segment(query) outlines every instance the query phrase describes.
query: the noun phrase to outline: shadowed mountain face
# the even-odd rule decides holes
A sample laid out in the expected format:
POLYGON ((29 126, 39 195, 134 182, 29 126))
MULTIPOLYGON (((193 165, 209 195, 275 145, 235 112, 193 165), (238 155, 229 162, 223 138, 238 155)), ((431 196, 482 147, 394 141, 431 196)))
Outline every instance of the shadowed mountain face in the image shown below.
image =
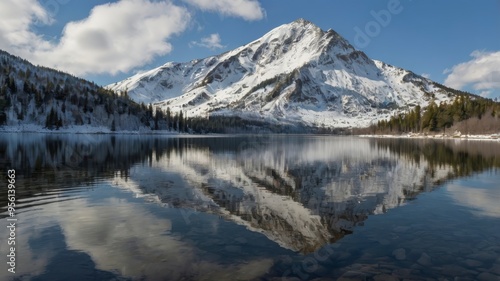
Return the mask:
POLYGON ((160 67, 108 86, 114 91, 128 91, 130 97, 137 102, 152 103, 165 110, 169 108, 174 112, 185 111, 189 117, 203 117, 219 115, 240 117, 244 119, 284 125, 303 125, 314 127, 342 128, 368 126, 374 121, 385 119, 400 111, 409 109, 417 105, 424 107, 434 98, 437 102, 454 100, 454 94, 448 94, 444 87, 409 71, 374 60, 355 48, 346 40, 333 30, 324 31, 309 21, 298 20, 278 27, 253 42, 217 56, 181 63, 170 62, 160 67))
MULTIPOLYGON (((276 136, 193 138, 142 138, 130 136, 96 136, 13 135, 5 134, 0 137, 2 164, 24 172, 19 173, 18 184, 25 187, 18 195, 20 200, 30 200, 29 206, 37 203, 36 194, 54 192, 96 181, 112 181, 116 187, 130 191, 151 201, 186 210, 186 218, 194 211, 208 212, 220 215, 253 231, 260 232, 285 248, 304 253, 310 253, 355 231, 356 226, 363 225, 370 215, 377 215, 416 199, 419 193, 432 190, 437 184, 454 177, 471 175, 500 165, 499 143, 454 142, 423 140, 378 140, 354 138, 302 136, 298 137, 276 136)), ((41 200, 38 204, 53 203, 41 200)))

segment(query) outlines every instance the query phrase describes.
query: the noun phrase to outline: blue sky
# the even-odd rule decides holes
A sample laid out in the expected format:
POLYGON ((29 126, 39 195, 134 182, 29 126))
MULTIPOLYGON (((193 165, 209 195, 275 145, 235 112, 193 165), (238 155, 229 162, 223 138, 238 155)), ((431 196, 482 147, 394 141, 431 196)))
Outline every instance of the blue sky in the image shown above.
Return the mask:
POLYGON ((452 87, 462 89, 493 98, 500 96, 500 0, 471 1, 461 0, 446 1, 414 0, 347 0, 343 1, 323 0, 306 1, 302 0, 131 0, 108 1, 98 0, 87 1, 73 0, 1 0, 0 5, 0 48, 28 59, 34 63, 61 69, 104 85, 118 81, 138 72, 159 66, 169 61, 182 62, 217 54, 233 49, 256 39, 278 26, 303 17, 324 29, 333 29, 346 38, 349 42, 372 58, 410 70, 452 87))

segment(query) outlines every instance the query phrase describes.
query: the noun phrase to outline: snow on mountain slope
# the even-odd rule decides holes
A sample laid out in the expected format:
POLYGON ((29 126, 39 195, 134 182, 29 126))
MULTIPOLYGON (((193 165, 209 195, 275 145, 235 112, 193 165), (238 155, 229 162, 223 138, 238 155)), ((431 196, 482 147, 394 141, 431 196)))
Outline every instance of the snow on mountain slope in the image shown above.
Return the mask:
POLYGON ((246 119, 266 121, 277 124, 299 124, 317 127, 331 127, 342 128, 367 126, 374 121, 387 118, 398 112, 407 110, 416 105, 426 106, 433 98, 439 101, 447 101, 452 99, 445 90, 430 80, 403 69, 392 66, 369 58, 362 52, 357 50, 333 30, 324 31, 308 21, 302 19, 277 27, 259 39, 236 49, 220 55, 184 63, 168 63, 160 67, 108 86, 111 90, 120 91, 127 90, 130 97, 138 102, 151 103, 164 110, 168 107, 174 112, 183 111, 189 116, 200 116, 204 117, 216 115, 239 116, 246 119))

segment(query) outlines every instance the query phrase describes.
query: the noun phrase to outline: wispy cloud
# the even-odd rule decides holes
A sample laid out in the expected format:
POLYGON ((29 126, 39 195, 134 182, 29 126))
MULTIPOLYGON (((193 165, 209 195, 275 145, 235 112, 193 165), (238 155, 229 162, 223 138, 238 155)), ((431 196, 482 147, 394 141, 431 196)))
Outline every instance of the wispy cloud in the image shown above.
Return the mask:
POLYGON ((6 50, 10 50, 18 48, 28 48, 36 46, 39 49, 49 48, 52 46, 50 42, 45 41, 42 36, 37 35, 31 31, 31 26, 36 23, 47 25, 53 24, 54 20, 44 8, 40 4, 37 0, 2 0, 0 3, 0 48, 6 50))
POLYGON ((500 195, 500 190, 493 188, 488 189, 484 188, 472 188, 469 186, 463 186, 455 184, 449 184, 446 188, 453 199, 459 204, 468 208, 472 212, 481 216, 486 216, 496 218, 500 218, 500 206, 498 203, 498 199, 500 195))
MULTIPOLYGON (((187 29, 192 19, 191 9, 199 9, 203 11, 215 12, 228 16, 241 18, 245 20, 258 20, 264 18, 265 13, 258 0, 183 0, 191 5, 186 6, 174 4, 173 0, 120 0, 94 7, 86 19, 67 23, 58 39, 49 39, 35 32, 34 25, 49 25, 56 22, 49 11, 36 0, 0 0, 0 48, 38 64, 55 68, 77 75, 125 73, 151 62, 155 57, 165 55, 171 52, 173 47, 169 42, 172 36, 178 35, 187 29)), ((219 34, 213 34, 192 44, 214 50, 223 48, 219 34)))
POLYGON ((190 47, 195 46, 197 46, 207 48, 211 50, 221 49, 225 47, 221 43, 221 39, 219 34, 215 33, 203 38, 198 42, 199 41, 193 41, 190 43, 190 47))
POLYGON ((240 17, 246 20, 259 20, 265 17, 265 12, 261 6, 259 1, 253 0, 183 0, 186 2, 204 11, 208 11, 215 12, 219 13, 223 15, 235 17, 240 17))
POLYGON ((431 75, 427 73, 422 73, 421 76, 428 79, 432 76, 431 75))
POLYGON ((443 73, 448 75, 445 81, 446 85, 454 88, 461 89, 466 86, 472 86, 473 89, 480 91, 489 91, 493 89, 500 89, 500 51, 493 52, 479 51, 477 50, 471 53, 472 59, 466 62, 461 63, 454 66, 450 69, 446 69, 443 73))
POLYGON ((175 5, 169 1, 133 0, 123 0, 113 3, 95 6, 88 17, 80 21, 69 22, 65 26, 60 40, 56 42, 47 40, 32 31, 32 24, 39 22, 50 24, 53 20, 42 6, 35 0, 1 0, 0 5, 0 48, 5 49, 39 64, 57 68, 78 75, 125 72, 149 62, 157 55, 164 55, 172 51, 172 46, 168 41, 171 37, 184 31, 187 27, 191 17, 190 12, 186 8, 175 5))

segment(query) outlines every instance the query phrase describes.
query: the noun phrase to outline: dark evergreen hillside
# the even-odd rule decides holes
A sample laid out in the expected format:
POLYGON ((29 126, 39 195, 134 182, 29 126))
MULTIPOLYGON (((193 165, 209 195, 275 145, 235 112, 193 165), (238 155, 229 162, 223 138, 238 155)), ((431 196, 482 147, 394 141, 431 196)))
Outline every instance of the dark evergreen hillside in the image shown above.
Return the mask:
POLYGON ((127 92, 116 93, 85 80, 53 69, 33 65, 29 62, 0 50, 0 125, 21 125, 34 124, 51 129, 76 125, 87 125, 93 127, 106 127, 112 130, 137 130, 142 128, 159 129, 167 129, 166 114, 154 114, 152 107, 137 104, 128 98, 127 92))
POLYGON ((387 133, 431 132, 461 131, 463 133, 492 133, 500 131, 500 103, 467 93, 461 92, 455 100, 451 103, 442 103, 438 104, 431 102, 429 106, 423 110, 419 105, 407 113, 404 113, 394 116, 388 120, 382 120, 370 128, 370 132, 387 133))
POLYGON ((201 134, 208 133, 262 133, 266 132, 271 133, 292 133, 301 134, 306 133, 329 134, 345 134, 345 130, 340 129, 308 127, 303 125, 301 126, 294 124, 270 124, 264 121, 256 120, 247 120, 237 116, 213 116, 208 119, 200 117, 187 118, 185 121, 185 129, 190 132, 201 134))

